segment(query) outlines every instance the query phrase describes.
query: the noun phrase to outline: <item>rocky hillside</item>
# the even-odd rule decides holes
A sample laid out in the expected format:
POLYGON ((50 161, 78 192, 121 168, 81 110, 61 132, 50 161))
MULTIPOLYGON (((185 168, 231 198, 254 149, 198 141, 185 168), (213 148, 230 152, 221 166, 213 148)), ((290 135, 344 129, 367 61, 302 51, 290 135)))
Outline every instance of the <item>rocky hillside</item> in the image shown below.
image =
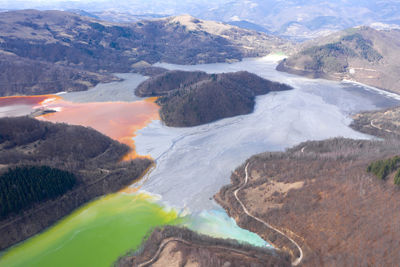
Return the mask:
POLYGON ((40 67, 35 71, 35 75, 42 78, 32 78, 32 70, 20 71, 19 77, 0 75, 0 83, 6 87, 0 94, 5 95, 20 93, 30 94, 40 91, 48 93, 69 90, 82 90, 98 82, 109 79, 104 74, 116 72, 126 72, 135 71, 138 62, 150 64, 160 61, 183 64, 187 64, 234 61, 245 57, 265 55, 274 51, 285 51, 290 45, 281 39, 264 34, 216 22, 199 20, 187 15, 182 16, 143 21, 130 24, 123 24, 101 21, 96 19, 62 11, 51 11, 21 10, 23 11, 0 12, 0 54, 5 56, 0 57, 0 72, 11 72, 17 69, 22 63, 25 67, 37 63, 40 67), (13 86, 19 82, 28 84, 16 92, 12 92, 13 86), (4 57, 13 56, 18 57, 10 62, 4 57), (50 64, 57 70, 49 71, 46 64, 50 64), (43 87, 43 80, 49 85, 43 87))
POLYGON ((400 67, 400 30, 379 31, 368 27, 357 27, 325 37, 321 38, 305 43, 302 50, 298 53, 293 55, 281 62, 277 69, 283 71, 315 78, 323 78, 337 80, 345 79, 360 82, 372 86, 395 92, 400 93, 399 79, 400 67))
POLYGON ((156 102, 161 106, 160 113, 160 117, 168 126, 181 127, 194 126, 204 124, 224 118, 251 113, 253 111, 255 103, 255 97, 273 91, 291 90, 290 86, 266 80, 254 74, 244 71, 232 73, 214 74, 208 74, 203 72, 170 71, 154 77, 144 82, 136 88, 136 94, 140 96, 161 96, 156 102))
POLYGON ((400 237, 400 213, 396 212, 400 207, 400 188, 395 179, 399 174, 391 170, 397 168, 400 145, 399 140, 383 141, 373 141, 342 139, 334 139, 322 141, 306 142, 284 152, 265 153, 253 156, 232 174, 230 185, 223 187, 216 196, 217 201, 226 209, 231 217, 235 218, 239 225, 257 233, 277 247, 290 252, 295 259, 299 257, 298 251, 286 237, 245 214, 234 195, 235 190, 239 187, 238 197, 251 214, 271 225, 298 243, 303 252, 302 266, 395 266, 400 259, 398 248, 400 237), (373 174, 374 170, 381 167, 388 168, 387 177, 381 179, 373 174), (244 184, 247 168, 248 182, 244 184))
MULTIPOLYGON (((7 189, 3 187, 0 200, 17 198, 19 202, 15 201, 9 203, 6 215, 0 218, 0 250, 6 248, 43 230, 84 203, 104 194, 114 192, 132 183, 134 179, 139 177, 152 162, 148 159, 138 159, 128 162, 120 162, 121 158, 129 151, 128 147, 113 140, 94 130, 80 126, 73 126, 39 121, 28 117, 0 118, 0 179, 10 179, 15 176, 26 181, 20 181, 7 189), (36 173, 34 177, 44 176, 40 179, 54 179, 57 172, 61 173, 58 179, 65 179, 65 172, 75 177, 73 185, 68 184, 64 190, 62 190, 63 181, 54 181, 50 187, 45 184, 38 184, 36 179, 32 181, 30 173, 36 173), (14 175, 15 170, 22 170, 26 175, 14 175), (31 188, 37 188, 41 187, 40 191, 30 192, 31 188), (49 168, 53 175, 46 178, 49 168), (23 166, 37 166, 32 169, 23 166), (19 203, 19 208, 14 207, 19 203)), ((10 185, 10 181, 1 180, 2 185, 10 185)))

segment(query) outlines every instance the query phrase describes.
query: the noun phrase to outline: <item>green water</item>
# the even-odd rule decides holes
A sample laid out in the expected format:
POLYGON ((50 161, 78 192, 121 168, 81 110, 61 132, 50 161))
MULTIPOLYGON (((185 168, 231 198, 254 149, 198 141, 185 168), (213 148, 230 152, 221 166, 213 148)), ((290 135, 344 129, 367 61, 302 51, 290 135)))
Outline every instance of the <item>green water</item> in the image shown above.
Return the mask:
POLYGON ((143 194, 135 195, 130 195, 122 193, 118 193, 103 197, 84 206, 41 234, 35 236, 5 252, 0 259, 0 266, 58 266, 108 266, 127 251, 138 247, 146 233, 153 227, 168 224, 177 224, 180 220, 174 210, 166 210, 152 201, 149 196, 143 194))

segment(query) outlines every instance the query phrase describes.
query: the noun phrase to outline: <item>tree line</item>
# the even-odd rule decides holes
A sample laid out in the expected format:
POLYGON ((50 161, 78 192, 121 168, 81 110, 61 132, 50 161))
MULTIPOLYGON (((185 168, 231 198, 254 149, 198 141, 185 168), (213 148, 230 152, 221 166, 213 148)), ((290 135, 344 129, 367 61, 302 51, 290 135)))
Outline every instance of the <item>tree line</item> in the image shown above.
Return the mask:
POLYGON ((3 218, 11 213, 18 212, 22 209, 29 207, 36 203, 55 198, 63 194, 67 191, 73 188, 77 181, 75 175, 69 172, 45 166, 22 166, 20 167, 10 168, 7 172, 0 176, 0 217, 3 218))
POLYGON ((369 164, 367 168, 367 172, 373 173, 377 178, 384 180, 386 179, 388 175, 396 171, 394 178, 394 182, 396 185, 400 185, 400 156, 396 156, 388 159, 375 161, 369 164))

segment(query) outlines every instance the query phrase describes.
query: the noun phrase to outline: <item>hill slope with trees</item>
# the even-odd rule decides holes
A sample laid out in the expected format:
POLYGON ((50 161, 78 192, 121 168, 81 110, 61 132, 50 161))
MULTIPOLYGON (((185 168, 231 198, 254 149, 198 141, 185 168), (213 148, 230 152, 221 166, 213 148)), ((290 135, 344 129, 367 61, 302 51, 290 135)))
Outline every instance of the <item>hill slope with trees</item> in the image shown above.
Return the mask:
POLYGON ((83 90, 99 82, 111 80, 110 73, 143 72, 143 64, 153 64, 160 61, 181 64, 188 64, 222 62, 229 62, 247 57, 261 56, 276 51, 286 50, 292 45, 276 37, 217 22, 200 20, 187 15, 135 22, 130 24, 122 24, 103 21, 63 11, 18 10, 18 11, 0 12, 0 73, 18 71, 19 75, 0 75, 0 95, 50 93, 83 90), (18 70, 22 64, 24 71, 18 70), (13 91, 18 83, 18 91, 13 91), (14 57, 12 61, 8 61, 10 56, 14 57), (39 92, 44 84, 48 85, 39 92), (35 70, 35 65, 40 66, 35 70))
POLYGON ((62 195, 69 190, 72 189, 76 182, 75 174, 46 166, 23 166, 21 167, 10 168, 7 172, 0 176, 0 218, 4 218, 11 213, 16 213, 31 206, 36 203, 55 198, 62 195))
POLYGON ((161 106, 160 113, 160 117, 167 126, 182 127, 195 126, 215 121, 224 118, 251 113, 255 105, 255 97, 259 95, 266 94, 273 91, 280 91, 293 89, 290 86, 264 79, 254 74, 244 71, 232 73, 210 74, 203 72, 169 71, 145 81, 137 87, 135 93, 140 96, 161 96, 156 102, 161 106))
POLYGON ((400 89, 398 85, 399 81, 398 74, 400 70, 400 30, 376 30, 369 27, 356 27, 324 37, 307 42, 303 44, 303 48, 297 53, 284 60, 278 65, 277 70, 283 71, 315 78, 323 78, 337 80, 350 80, 391 91, 399 93, 400 89))
POLYGON ((284 152, 268 152, 253 156, 249 159, 232 174, 230 184, 222 188, 215 198, 240 225, 258 234, 279 248, 292 254, 296 252, 286 238, 246 215, 234 195, 234 191, 242 185, 245 178, 247 165, 248 181, 237 194, 250 213, 280 230, 298 243, 304 252, 303 266, 359 266, 380 265, 389 266, 396 265, 400 258, 397 248, 400 240, 400 214, 396 212, 400 207, 400 194, 396 169, 398 169, 400 143, 398 139, 379 141, 356 140, 337 138, 329 140, 306 142, 284 152), (384 173, 386 178, 380 179, 373 173, 384 173))
POLYGON ((90 128, 45 122, 26 117, 0 118, 0 196, 2 217, 0 221, 0 249, 6 248, 43 230, 84 203, 104 194, 114 192, 130 184, 141 175, 151 164, 152 160, 139 158, 129 162, 121 162, 121 158, 131 149, 90 128))

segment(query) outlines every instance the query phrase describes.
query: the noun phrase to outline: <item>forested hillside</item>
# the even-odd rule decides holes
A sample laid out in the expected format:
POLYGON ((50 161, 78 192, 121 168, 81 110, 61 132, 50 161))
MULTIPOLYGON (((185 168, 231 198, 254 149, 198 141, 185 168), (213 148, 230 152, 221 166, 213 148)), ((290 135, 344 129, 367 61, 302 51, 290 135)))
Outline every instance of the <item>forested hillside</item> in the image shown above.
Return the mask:
POLYGON ((40 121, 28 117, 0 118, 0 199, 1 203, 0 216, 0 250, 39 232, 84 203, 96 197, 119 190, 130 184, 141 175, 152 163, 151 159, 140 158, 126 162, 121 162, 122 157, 131 149, 92 129, 79 126, 73 126, 65 124, 56 124, 40 121))
POLYGON ((33 205, 42 201, 55 198, 62 195, 67 191, 73 188, 76 182, 76 177, 72 173, 44 166, 23 166, 10 169, 7 172, 0 176, 0 218, 4 218, 11 213, 16 213, 33 205))
POLYGON ((254 74, 244 71, 232 73, 214 74, 208 74, 201 72, 169 71, 145 81, 137 87, 135 94, 142 96, 161 96, 156 102, 161 106, 160 113, 160 117, 168 126, 181 127, 194 126, 215 121, 219 119, 251 113, 253 111, 255 103, 255 97, 273 91, 291 90, 290 86, 283 84, 266 80, 254 74))
POLYGON ((398 93, 400 92, 398 84, 398 75, 400 67, 400 30, 378 30, 368 27, 356 27, 339 32, 304 43, 300 52, 291 56, 284 60, 278 65, 277 70, 315 78, 323 78, 337 80, 351 80, 398 93))

